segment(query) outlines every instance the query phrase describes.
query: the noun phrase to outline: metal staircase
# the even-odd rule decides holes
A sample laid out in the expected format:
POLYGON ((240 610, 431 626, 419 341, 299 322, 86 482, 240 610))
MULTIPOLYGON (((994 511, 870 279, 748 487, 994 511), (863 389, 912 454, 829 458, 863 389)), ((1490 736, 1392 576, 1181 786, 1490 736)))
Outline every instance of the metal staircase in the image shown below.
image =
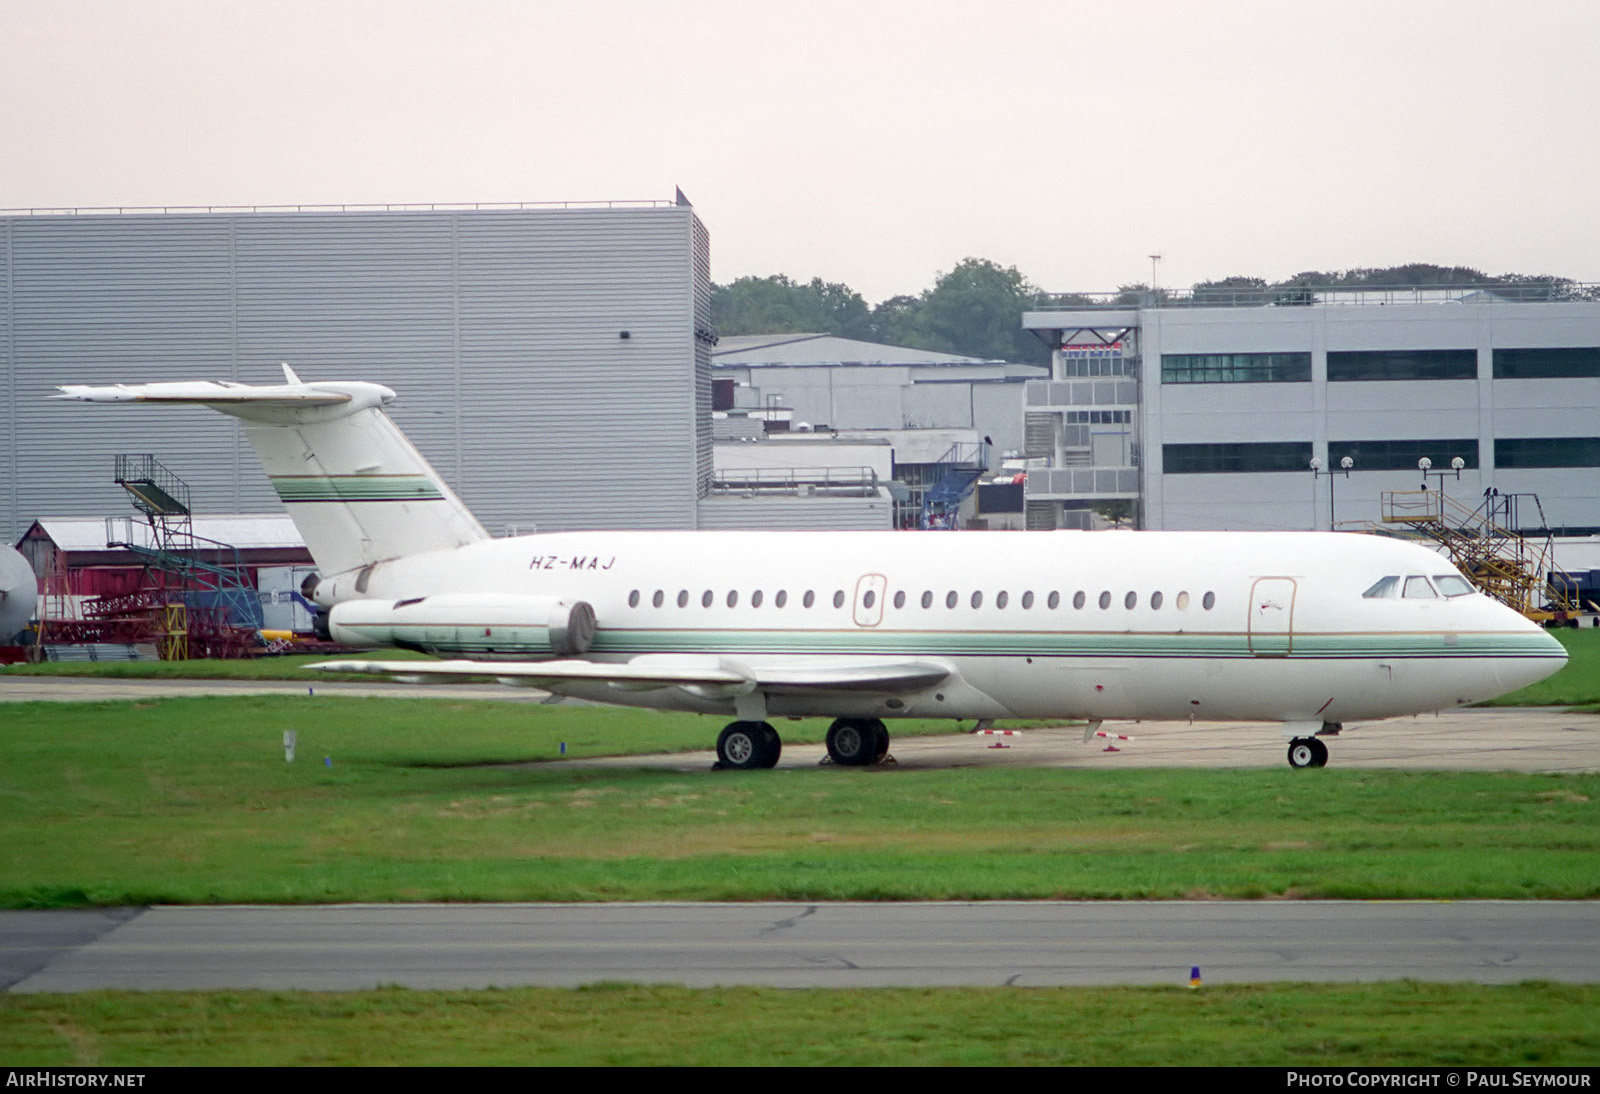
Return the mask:
POLYGON ((969 443, 955 442, 935 464, 940 470, 940 477, 924 492, 919 526, 924 529, 954 529, 958 527, 958 517, 960 506, 973 491, 978 478, 987 470, 988 446, 985 442, 969 443))
POLYGON ((1458 569, 1481 591, 1532 619, 1546 621, 1577 609, 1571 598, 1572 583, 1554 565, 1553 539, 1547 530, 1541 538, 1520 535, 1519 505, 1526 500, 1536 508, 1539 528, 1549 529, 1537 495, 1488 492, 1479 506, 1471 509, 1438 490, 1413 491, 1384 491, 1381 501, 1381 531, 1430 542, 1442 548, 1458 569))
MULTIPOLYGON (((79 618, 53 618, 41 632, 54 642, 156 643, 162 660, 182 660, 197 657, 240 657, 258 649, 261 623, 260 603, 249 572, 236 547, 194 533, 188 485, 150 454, 118 455, 113 479, 126 490, 142 518, 107 518, 106 546, 127 549, 142 563, 142 571, 132 591, 95 597, 84 602, 79 618)), ((71 599, 65 572, 57 579, 63 603, 71 599)))

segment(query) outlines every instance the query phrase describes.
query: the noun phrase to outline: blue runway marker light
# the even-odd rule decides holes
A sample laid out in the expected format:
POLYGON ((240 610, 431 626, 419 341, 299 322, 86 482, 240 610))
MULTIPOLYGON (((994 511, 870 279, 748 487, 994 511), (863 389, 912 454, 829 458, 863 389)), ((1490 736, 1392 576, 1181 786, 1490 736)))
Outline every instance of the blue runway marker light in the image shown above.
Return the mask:
POLYGON ((561 755, 565 756, 567 748, 567 745, 565 741, 561 741, 559 750, 561 755))
POLYGON ((1202 983, 1199 966, 1193 966, 1191 970, 1189 983, 1189 987, 1192 989, 1200 987, 1202 983))
POLYGON ((331 768, 333 766, 332 763, 331 756, 324 756, 324 763, 325 767, 331 768))

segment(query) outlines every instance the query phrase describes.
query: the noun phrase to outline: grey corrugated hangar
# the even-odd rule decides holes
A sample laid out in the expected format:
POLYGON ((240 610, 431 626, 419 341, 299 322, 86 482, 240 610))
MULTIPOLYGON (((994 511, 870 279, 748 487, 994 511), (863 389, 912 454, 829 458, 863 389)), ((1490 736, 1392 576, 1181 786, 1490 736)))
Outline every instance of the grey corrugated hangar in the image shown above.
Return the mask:
POLYGON ((0 216, 0 529, 14 541, 35 518, 120 515, 130 510, 111 473, 116 454, 151 452, 189 484, 197 512, 276 512, 278 501, 234 422, 200 410, 105 410, 49 400, 57 384, 213 379, 276 384, 286 361, 306 380, 369 379, 399 392, 392 416, 492 532, 592 528, 695 528, 712 472, 708 233, 681 192, 673 201, 509 205, 12 211, 0 216))

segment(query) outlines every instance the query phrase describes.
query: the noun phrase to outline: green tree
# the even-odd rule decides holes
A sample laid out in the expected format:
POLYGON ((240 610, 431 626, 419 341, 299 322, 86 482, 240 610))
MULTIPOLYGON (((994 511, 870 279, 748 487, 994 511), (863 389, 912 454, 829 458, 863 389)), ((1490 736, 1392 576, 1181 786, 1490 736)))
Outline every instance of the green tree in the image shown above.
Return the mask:
POLYGON ((873 311, 873 328, 878 340, 936 351, 1021 362, 1047 362, 1049 349, 1021 327, 1022 312, 1033 308, 1039 291, 1014 267, 1003 267, 984 259, 967 258, 947 273, 939 273, 934 286, 917 297, 899 296, 886 301, 873 311))
POLYGON ((864 299, 845 284, 824 282, 818 277, 803 285, 781 274, 768 277, 743 277, 725 286, 713 284, 711 302, 713 324, 720 334, 823 333, 859 338, 871 337, 871 314, 864 299))

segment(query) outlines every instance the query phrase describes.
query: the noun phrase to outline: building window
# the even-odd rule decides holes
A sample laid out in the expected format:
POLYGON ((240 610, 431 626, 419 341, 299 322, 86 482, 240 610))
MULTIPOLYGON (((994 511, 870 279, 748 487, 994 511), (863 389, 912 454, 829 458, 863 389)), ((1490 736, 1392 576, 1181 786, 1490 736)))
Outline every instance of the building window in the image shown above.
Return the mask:
POLYGON ((1495 466, 1500 468, 1600 467, 1600 438, 1556 437, 1552 438, 1496 438, 1495 443, 1495 466))
POLYGON ((1327 356, 1328 378, 1329 382, 1477 379, 1477 352, 1471 349, 1426 350, 1330 351, 1327 356))
POLYGON ((1437 470, 1448 468, 1453 458, 1462 458, 1465 469, 1479 468, 1479 450, 1477 439, 1455 439, 1451 440, 1410 440, 1330 441, 1328 446, 1330 466, 1338 467, 1346 455, 1354 460, 1354 471, 1416 470, 1420 459, 1426 456, 1437 470))
POLYGON ((1311 442, 1213 443, 1212 444, 1171 444, 1163 446, 1163 471, 1168 474, 1175 474, 1307 471, 1312 454, 1311 442))
POLYGON ((1600 347, 1563 347, 1559 348, 1517 348, 1493 350, 1493 376, 1497 379, 1548 378, 1587 378, 1600 377, 1600 347))
POLYGON ((1185 354, 1162 354, 1162 383, 1218 383, 1309 382, 1311 378, 1311 354, 1307 352, 1283 353, 1185 354))

